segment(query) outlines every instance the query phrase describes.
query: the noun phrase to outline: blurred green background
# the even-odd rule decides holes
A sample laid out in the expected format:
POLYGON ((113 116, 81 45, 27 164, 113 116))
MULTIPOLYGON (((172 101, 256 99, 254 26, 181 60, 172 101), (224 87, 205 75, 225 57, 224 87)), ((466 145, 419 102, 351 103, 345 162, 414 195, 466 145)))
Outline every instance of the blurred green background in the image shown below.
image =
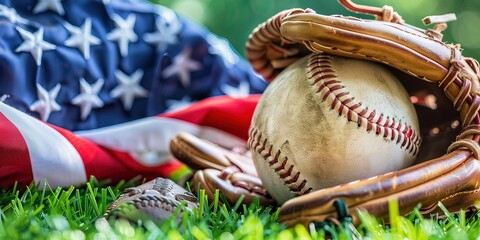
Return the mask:
MULTIPOLYGON (((283 10, 297 7, 314 9, 317 13, 327 15, 337 14, 355 16, 365 18, 373 18, 369 16, 356 15, 346 10, 335 0, 219 0, 150 0, 156 3, 163 5, 192 18, 204 25, 212 32, 229 40, 234 47, 240 54, 244 55, 244 46, 250 32, 259 24, 263 22, 278 12, 283 10)), ((480 59, 480 0, 356 0, 355 3, 376 6, 391 5, 409 24, 424 28, 421 19, 426 16, 453 13, 457 14, 457 20, 448 24, 448 28, 444 33, 444 41, 450 43, 460 43, 464 50, 462 55, 480 59)))

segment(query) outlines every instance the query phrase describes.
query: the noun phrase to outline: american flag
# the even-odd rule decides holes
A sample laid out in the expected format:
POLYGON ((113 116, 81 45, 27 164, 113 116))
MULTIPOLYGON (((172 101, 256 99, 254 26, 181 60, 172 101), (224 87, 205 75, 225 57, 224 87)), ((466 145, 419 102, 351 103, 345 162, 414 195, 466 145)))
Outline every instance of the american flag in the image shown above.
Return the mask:
POLYGON ((10 187, 17 181, 26 185, 33 181, 43 186, 46 180, 51 187, 83 184, 92 176, 100 180, 109 179, 114 182, 140 175, 147 178, 161 176, 178 180, 188 172, 188 168, 172 158, 168 150, 169 140, 179 132, 188 132, 215 142, 222 143, 225 147, 244 146, 251 117, 260 94, 267 84, 239 57, 226 40, 211 33, 203 27, 167 8, 143 1, 125 0, 0 0, 0 187, 10 187))

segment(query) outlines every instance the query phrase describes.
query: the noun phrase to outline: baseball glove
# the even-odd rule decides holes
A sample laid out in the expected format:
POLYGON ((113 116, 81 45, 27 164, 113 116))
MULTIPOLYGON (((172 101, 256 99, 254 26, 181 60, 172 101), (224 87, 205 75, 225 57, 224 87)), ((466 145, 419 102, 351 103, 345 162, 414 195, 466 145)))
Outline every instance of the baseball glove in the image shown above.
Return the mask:
POLYGON ((480 156, 480 128, 479 65, 476 60, 462 56, 460 46, 443 43, 441 31, 446 28, 446 22, 454 19, 454 15, 433 16, 424 19, 425 24, 436 23, 434 29, 424 30, 405 24, 401 17, 390 7, 378 8, 356 5, 347 0, 339 1, 352 11, 375 15, 377 20, 365 20, 352 17, 318 15, 311 9, 293 9, 279 13, 254 30, 247 44, 247 56, 256 71, 270 81, 289 64, 307 53, 318 52, 378 62, 390 66, 410 94, 412 101, 416 106, 422 132, 423 143, 418 158, 419 163, 406 169, 313 192, 287 201, 281 208, 279 220, 288 225, 300 223, 320 222, 339 217, 333 202, 342 199, 348 206, 354 223, 360 223, 356 210, 361 209, 379 217, 386 217, 388 213, 388 202, 393 199, 397 200, 402 214, 407 214, 420 203, 422 214, 439 213, 438 202, 442 202, 445 207, 452 212, 477 209, 475 203, 480 197, 480 164, 478 160, 480 156))
POLYGON ((210 201, 214 201, 215 191, 217 189, 223 193, 229 203, 235 204, 243 194, 243 203, 250 204, 255 198, 259 199, 260 204, 265 205, 272 205, 274 201, 271 196, 267 193, 260 180, 254 166, 252 159, 245 155, 245 150, 233 151, 226 149, 207 141, 186 133, 181 133, 171 140, 170 149, 172 153, 178 160, 182 161, 195 170, 196 170, 191 180, 192 190, 198 194, 198 189, 204 189, 210 201))

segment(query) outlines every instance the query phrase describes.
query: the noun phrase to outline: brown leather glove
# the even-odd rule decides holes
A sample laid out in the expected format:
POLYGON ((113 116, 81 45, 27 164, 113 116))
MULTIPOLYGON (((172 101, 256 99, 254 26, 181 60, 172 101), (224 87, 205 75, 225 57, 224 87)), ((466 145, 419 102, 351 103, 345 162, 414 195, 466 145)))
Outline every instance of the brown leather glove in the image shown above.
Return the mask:
POLYGON ((229 203, 235 204, 242 195, 244 196, 243 203, 250 204, 254 198, 259 198, 261 205, 268 205, 274 204, 274 200, 269 196, 259 179, 251 158, 236 152, 226 149, 207 141, 186 133, 181 133, 171 140, 170 146, 170 150, 175 157, 195 170, 196 170, 191 180, 192 190, 198 194, 198 186, 205 191, 211 202, 214 198, 215 190, 219 189, 220 193, 224 194, 229 203))
POLYGON ((463 57, 459 45, 445 44, 441 39, 441 32, 452 17, 448 15, 425 18, 425 22, 437 23, 433 29, 424 30, 404 24, 400 16, 389 7, 381 9, 352 4, 349 0, 339 0, 350 10, 376 15, 378 20, 365 20, 351 17, 318 15, 311 10, 294 9, 281 12, 254 30, 247 44, 247 56, 255 69, 267 79, 274 80, 275 76, 292 62, 309 52, 318 52, 379 62, 390 66, 412 96, 420 122, 423 142, 418 159, 421 163, 403 170, 345 184, 310 193, 287 201, 281 208, 279 220, 288 225, 299 223, 321 222, 333 217, 339 217, 333 203, 339 199, 344 199, 349 208, 355 223, 360 223, 355 209, 363 209, 374 215, 381 217, 388 216, 388 202, 394 198, 398 201, 401 213, 407 214, 418 204, 422 205, 421 212, 425 214, 442 212, 436 205, 440 200, 450 212, 477 208, 475 203, 480 197, 480 164, 478 160, 480 156, 480 128, 479 65, 476 60, 463 57))

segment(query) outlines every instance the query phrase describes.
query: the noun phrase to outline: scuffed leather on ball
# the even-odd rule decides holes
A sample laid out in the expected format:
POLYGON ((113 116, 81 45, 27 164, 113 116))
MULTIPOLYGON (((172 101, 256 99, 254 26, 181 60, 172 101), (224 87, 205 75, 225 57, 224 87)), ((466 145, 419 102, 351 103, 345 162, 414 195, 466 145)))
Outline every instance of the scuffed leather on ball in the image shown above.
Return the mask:
POLYGON ((126 218, 130 220, 149 219, 155 222, 161 222, 171 217, 176 211, 178 207, 182 206, 182 201, 184 207, 176 217, 180 219, 182 211, 190 211, 198 206, 198 199, 190 192, 168 179, 160 178, 160 177, 138 186, 125 189, 122 195, 110 205, 104 215, 105 219, 112 216, 126 218))
POLYGON ((339 0, 346 8, 357 13, 375 15, 377 20, 367 20, 346 16, 327 16, 315 13, 311 10, 293 9, 280 12, 258 27, 253 31, 247 44, 247 56, 255 70, 271 82, 284 69, 290 66, 291 61, 311 53, 319 53, 377 62, 390 67, 395 76, 399 78, 409 94, 418 114, 421 128, 422 146, 419 151, 416 165, 397 171, 326 188, 292 199, 282 205, 279 216, 279 221, 290 226, 301 224, 308 225, 312 222, 321 222, 338 217, 337 210, 333 203, 340 199, 348 206, 354 224, 360 224, 360 219, 356 210, 368 211, 369 214, 382 218, 389 218, 389 203, 393 198, 398 201, 400 213, 405 215, 411 212, 414 207, 421 205, 420 213, 426 216, 433 214, 445 215, 444 208, 451 213, 461 211, 475 211, 480 208, 477 201, 480 197, 480 144, 480 66, 477 60, 463 56, 460 45, 443 42, 441 32, 452 19, 451 14, 423 18, 425 24, 436 24, 433 28, 425 30, 403 23, 391 7, 377 8, 355 4, 348 0, 339 0), (269 49, 274 49, 280 54, 268 55, 269 49), (302 48, 308 49, 307 54, 302 54, 302 48))

